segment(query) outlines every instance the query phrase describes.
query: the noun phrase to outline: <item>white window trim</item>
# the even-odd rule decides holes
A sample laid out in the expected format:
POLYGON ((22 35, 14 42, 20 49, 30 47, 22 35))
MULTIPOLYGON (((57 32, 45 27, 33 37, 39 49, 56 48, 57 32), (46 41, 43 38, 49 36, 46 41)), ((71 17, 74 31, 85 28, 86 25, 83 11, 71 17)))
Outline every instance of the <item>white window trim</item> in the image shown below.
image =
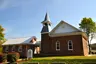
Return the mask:
POLYGON ((19 52, 22 52, 22 46, 20 45, 18 49, 19 52), (20 49, 21 49, 21 50, 20 51, 20 49))
POLYGON ((12 46, 12 52, 15 52, 14 48, 16 47, 14 46, 12 46))
POLYGON ((73 50, 73 44, 72 40, 68 40, 68 50, 73 50), (72 47, 72 49, 69 49, 69 41, 71 41, 72 47))
POLYGON ((5 48, 5 52, 8 52, 9 46, 6 46, 5 48))
POLYGON ((56 51, 60 51, 60 43, 61 42, 57 41, 56 41, 56 51), (57 49, 57 46, 58 42, 59 42, 59 49, 57 49))

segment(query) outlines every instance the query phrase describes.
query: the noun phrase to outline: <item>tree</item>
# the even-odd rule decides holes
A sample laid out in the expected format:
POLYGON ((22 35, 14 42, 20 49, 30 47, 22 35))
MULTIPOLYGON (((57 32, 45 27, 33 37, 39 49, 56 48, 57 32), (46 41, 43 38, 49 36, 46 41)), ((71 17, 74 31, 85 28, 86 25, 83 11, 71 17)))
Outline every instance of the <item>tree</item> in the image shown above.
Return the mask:
POLYGON ((0 24, 0 53, 2 49, 1 44, 5 42, 6 39, 4 37, 4 32, 3 34, 4 29, 0 24))
POLYGON ((88 40, 89 52, 90 55, 91 51, 90 44, 92 39, 94 38, 96 30, 96 25, 94 21, 90 18, 86 18, 86 17, 82 19, 80 24, 79 25, 80 27, 79 28, 87 34, 88 40), (89 39, 90 36, 90 41, 89 39))

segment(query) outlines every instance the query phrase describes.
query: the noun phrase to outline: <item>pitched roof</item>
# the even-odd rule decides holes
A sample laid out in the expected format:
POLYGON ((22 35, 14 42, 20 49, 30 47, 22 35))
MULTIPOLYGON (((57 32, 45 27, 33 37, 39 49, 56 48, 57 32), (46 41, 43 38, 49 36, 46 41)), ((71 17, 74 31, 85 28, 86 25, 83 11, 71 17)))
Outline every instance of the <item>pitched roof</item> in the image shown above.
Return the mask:
POLYGON ((82 31, 75 27, 62 20, 61 21, 58 25, 57 23, 57 26, 52 29, 50 33, 54 32, 60 25, 64 23, 75 29, 80 32, 82 32, 82 31))
POLYGON ((73 26, 62 20, 61 21, 58 25, 57 23, 57 26, 52 29, 49 35, 52 37, 64 36, 71 35, 76 35, 80 34, 87 38, 86 34, 87 33, 83 32, 77 28, 73 26), (65 25, 65 26, 64 27, 64 25, 65 25))
MULTIPOLYGON (((22 44, 30 44, 30 42, 32 39, 32 37, 26 37, 24 38, 19 38, 9 39, 4 43, 1 45, 9 45, 22 44)), ((36 44, 40 43, 41 42, 37 40, 36 44)))

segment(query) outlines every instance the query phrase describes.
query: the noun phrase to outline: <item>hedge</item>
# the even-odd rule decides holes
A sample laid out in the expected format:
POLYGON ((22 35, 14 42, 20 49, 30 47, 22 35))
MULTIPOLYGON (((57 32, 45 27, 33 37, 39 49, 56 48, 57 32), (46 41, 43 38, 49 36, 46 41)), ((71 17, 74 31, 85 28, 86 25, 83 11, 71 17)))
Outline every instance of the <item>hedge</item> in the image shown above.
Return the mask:
POLYGON ((0 63, 5 62, 7 57, 6 58, 6 54, 0 53, 0 63))
POLYGON ((12 63, 16 62, 19 58, 20 57, 19 53, 15 52, 10 52, 12 53, 8 53, 7 57, 7 61, 11 63, 12 63))

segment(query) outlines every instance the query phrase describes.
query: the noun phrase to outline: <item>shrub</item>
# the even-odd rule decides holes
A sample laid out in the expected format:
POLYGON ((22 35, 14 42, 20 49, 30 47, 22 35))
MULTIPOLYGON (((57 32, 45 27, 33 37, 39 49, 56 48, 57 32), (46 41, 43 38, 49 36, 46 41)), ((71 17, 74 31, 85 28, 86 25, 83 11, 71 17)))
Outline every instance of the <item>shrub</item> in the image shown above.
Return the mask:
POLYGON ((18 61, 16 60, 19 59, 20 56, 19 53, 15 52, 11 52, 13 53, 8 53, 7 57, 7 61, 11 63, 18 61))
POLYGON ((6 60, 6 54, 1 53, 0 56, 0 63, 7 61, 6 60))

